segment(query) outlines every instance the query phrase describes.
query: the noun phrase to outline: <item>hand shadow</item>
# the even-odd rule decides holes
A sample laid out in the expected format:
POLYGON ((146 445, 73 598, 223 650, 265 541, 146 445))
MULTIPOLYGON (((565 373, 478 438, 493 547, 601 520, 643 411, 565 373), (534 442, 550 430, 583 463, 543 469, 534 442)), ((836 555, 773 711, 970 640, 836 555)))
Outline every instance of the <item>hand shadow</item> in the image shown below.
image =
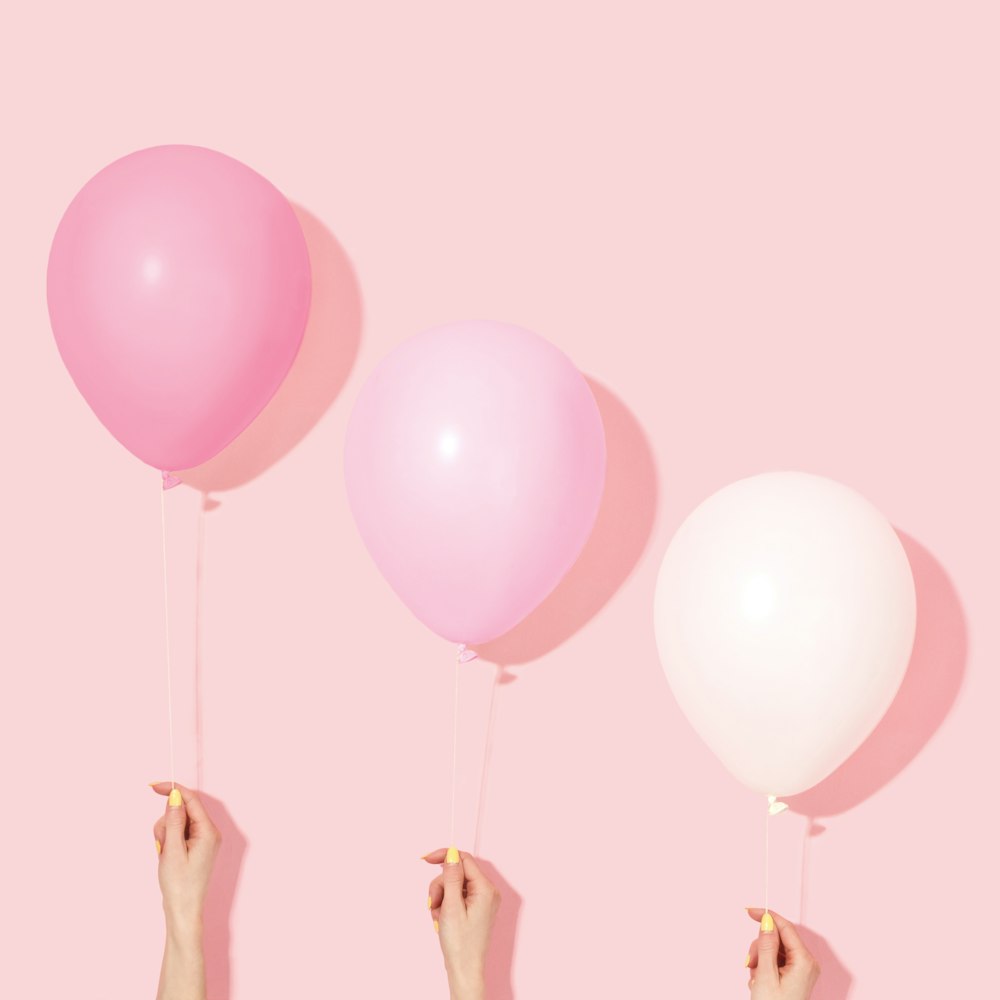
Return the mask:
POLYGON ((203 936, 206 968, 207 1000, 231 1000, 231 945, 230 920, 244 855, 248 845, 247 839, 237 826, 221 801, 199 792, 199 796, 216 826, 222 834, 222 844, 216 860, 206 899, 203 936))
POLYGON ((807 927, 798 924, 797 929, 806 947, 818 961, 821 972, 819 979, 811 995, 811 1000, 847 1000, 853 981, 853 977, 837 956, 824 938, 807 927))
POLYGON ((514 1000, 512 977, 513 958, 515 949, 518 916, 523 898, 511 887, 490 862, 477 857, 477 861, 486 876, 501 893, 501 905, 496 919, 486 962, 486 993, 490 1000, 514 1000))
POLYGON ((912 569, 917 597, 917 621, 913 652, 899 692, 880 723, 860 747, 844 764, 813 788, 787 799, 790 808, 812 819, 840 814, 865 800, 893 779, 919 752, 947 716, 961 686, 966 664, 968 642, 964 613, 955 589, 943 568, 927 550, 912 538, 898 531, 912 569))
MULTIPOLYGON (((592 533, 575 564, 549 596, 510 632, 476 649, 483 659, 506 666, 531 662, 558 647, 592 619, 627 579, 645 549, 653 527, 657 503, 657 473, 648 439, 634 416, 617 396, 591 377, 588 381, 601 414, 606 437, 607 461, 604 493, 592 533)), ((516 679, 507 674, 501 684, 516 679)))
POLYGON ((311 264, 312 296, 309 315, 300 348, 288 374, 264 409, 236 439, 210 460, 197 467, 174 473, 182 482, 206 494, 238 487, 256 478, 294 448, 326 412, 344 384, 357 356, 362 322, 362 303, 359 287, 349 258, 329 230, 304 208, 293 206, 306 239, 311 264))

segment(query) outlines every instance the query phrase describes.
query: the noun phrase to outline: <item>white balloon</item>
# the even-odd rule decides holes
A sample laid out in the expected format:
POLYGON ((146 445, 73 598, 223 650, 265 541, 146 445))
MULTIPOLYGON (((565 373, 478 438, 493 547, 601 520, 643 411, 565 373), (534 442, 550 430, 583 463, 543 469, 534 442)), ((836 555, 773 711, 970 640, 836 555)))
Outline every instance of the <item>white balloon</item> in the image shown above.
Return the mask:
POLYGON ((767 473, 731 484, 704 501, 681 526, 666 552, 659 574, 655 599, 656 639, 664 669, 678 703, 702 739, 742 783, 766 795, 792 795, 817 784, 848 758, 876 726, 897 693, 911 655, 916 619, 916 599, 911 570, 900 540, 886 518, 858 493, 829 479, 800 472, 767 473))

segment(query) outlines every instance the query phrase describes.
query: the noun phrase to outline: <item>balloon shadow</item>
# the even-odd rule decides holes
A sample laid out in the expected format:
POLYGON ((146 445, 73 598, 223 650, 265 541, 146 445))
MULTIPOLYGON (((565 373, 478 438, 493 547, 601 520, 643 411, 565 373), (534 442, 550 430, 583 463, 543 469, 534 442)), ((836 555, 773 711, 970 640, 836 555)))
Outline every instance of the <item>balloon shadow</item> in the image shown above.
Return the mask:
MULTIPOLYGON (((477 648, 481 658, 496 665, 490 697, 473 850, 477 858, 485 824, 489 776, 496 730, 499 689, 517 679, 506 667, 530 662, 558 647, 594 617, 626 580, 645 549, 653 528, 657 501, 657 475, 652 453, 643 429, 628 409, 611 391, 593 379, 588 379, 604 423, 607 452, 605 489, 593 531, 574 566, 545 601, 509 633, 477 648)), ((517 924, 522 898, 489 862, 478 859, 488 877, 499 888, 503 901, 498 915, 487 963, 487 994, 494 1000, 514 1000, 512 969, 516 946, 517 924)))
POLYGON ((909 559, 915 583, 917 606, 917 622, 912 656, 898 694, 878 726, 844 764, 813 788, 787 799, 790 808, 812 819, 840 814, 862 802, 888 783, 915 757, 948 715, 960 688, 965 671, 968 642, 965 618, 959 598, 945 570, 923 546, 902 532, 897 532, 909 559))
POLYGON ((798 924, 797 929, 806 947, 819 963, 821 973, 818 981, 811 995, 811 1000, 847 1000, 853 983, 853 977, 824 938, 809 928, 798 924))
POLYGON ((513 961, 516 945, 517 923, 522 902, 522 898, 499 873, 493 864, 480 858, 476 859, 487 878, 496 886, 501 896, 501 905, 499 909, 493 931, 485 968, 486 994, 491 1000, 514 1000, 515 995, 512 978, 513 961))
POLYGON ((270 401, 245 430, 220 453, 198 467, 173 473, 184 483, 204 493, 232 489, 253 480, 292 450, 316 424, 342 389, 358 352, 362 322, 362 299, 353 268, 344 250, 323 223, 302 207, 292 205, 306 238, 311 263, 312 295, 309 315, 300 348, 288 373, 270 401))
MULTIPOLYGON (((896 698, 874 731, 844 764, 812 789, 786 799, 791 809, 809 818, 804 834, 800 891, 800 921, 805 921, 809 895, 809 858, 812 839, 823 834, 828 829, 815 818, 839 815, 867 799, 893 779, 916 756, 946 718, 956 698, 964 677, 968 643, 965 616, 958 596, 945 570, 929 552, 911 537, 897 530, 913 572, 917 603, 917 623, 911 660, 896 698)), ((824 939, 806 926, 798 927, 808 949, 815 955, 823 971, 813 995, 816 1000, 847 1000, 854 979, 824 939)))
MULTIPOLYGON (((637 420, 621 400, 596 380, 587 378, 601 414, 605 432, 607 455, 605 489, 593 530, 575 564, 548 597, 520 623, 503 636, 476 648, 483 659, 507 666, 531 662, 558 647, 592 619, 625 582, 644 551, 652 531, 657 505, 657 472, 648 439, 637 420)), ((515 676, 506 674, 501 683, 513 681, 515 676)))
POLYGON ((221 801, 211 796, 198 793, 222 837, 222 842, 206 897, 203 935, 206 969, 207 1000, 231 1000, 231 915, 243 861, 248 842, 221 801))

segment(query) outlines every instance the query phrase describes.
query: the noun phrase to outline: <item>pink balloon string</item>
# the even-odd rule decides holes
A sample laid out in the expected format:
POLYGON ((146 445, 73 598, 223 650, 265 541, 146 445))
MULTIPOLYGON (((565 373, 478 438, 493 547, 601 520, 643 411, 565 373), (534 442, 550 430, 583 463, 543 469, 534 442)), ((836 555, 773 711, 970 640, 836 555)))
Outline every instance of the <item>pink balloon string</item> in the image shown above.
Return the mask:
POLYGON ((449 841, 449 846, 455 846, 455 828, 457 781, 458 733, 460 666, 478 658, 478 653, 470 649, 464 644, 459 644, 457 651, 454 672, 453 740, 452 751, 451 796, 451 811, 449 841))

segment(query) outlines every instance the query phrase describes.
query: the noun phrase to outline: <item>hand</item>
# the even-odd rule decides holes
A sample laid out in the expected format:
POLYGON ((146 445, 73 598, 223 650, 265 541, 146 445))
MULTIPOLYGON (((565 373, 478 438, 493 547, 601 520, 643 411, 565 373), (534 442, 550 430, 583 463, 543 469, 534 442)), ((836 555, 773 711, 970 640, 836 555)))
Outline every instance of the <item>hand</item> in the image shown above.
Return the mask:
POLYGON ((151 786, 160 795, 169 796, 165 814, 154 824, 154 835, 160 860, 158 874, 168 928, 200 929, 209 879, 222 838, 201 802, 191 790, 178 785, 175 794, 171 796, 171 782, 161 782, 151 786))
POLYGON ((157 1000, 206 1000, 205 964, 202 936, 204 906, 210 875, 222 839, 200 801, 191 791, 181 786, 172 791, 170 781, 152 785, 157 793, 169 797, 165 813, 154 825, 154 837, 159 858, 158 875, 166 921, 166 939, 157 996, 157 1000))
MULTIPOLYGON (((806 948, 793 924, 773 911, 769 911, 773 922, 773 929, 766 931, 761 927, 758 936, 751 944, 747 962, 750 971, 749 986, 752 1000, 808 1000, 820 973, 818 962, 806 948)), ((766 911, 759 908, 747 908, 748 915, 760 925, 766 911)))
POLYGON ((471 854, 442 848, 427 855, 424 859, 431 864, 442 864, 442 873, 430 882, 428 903, 444 956, 452 1000, 483 1000, 485 996, 485 962, 494 922, 501 900, 496 888, 485 876, 471 854), (460 856, 455 863, 448 863, 449 851, 460 856))

